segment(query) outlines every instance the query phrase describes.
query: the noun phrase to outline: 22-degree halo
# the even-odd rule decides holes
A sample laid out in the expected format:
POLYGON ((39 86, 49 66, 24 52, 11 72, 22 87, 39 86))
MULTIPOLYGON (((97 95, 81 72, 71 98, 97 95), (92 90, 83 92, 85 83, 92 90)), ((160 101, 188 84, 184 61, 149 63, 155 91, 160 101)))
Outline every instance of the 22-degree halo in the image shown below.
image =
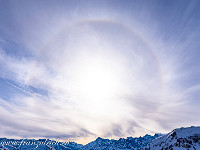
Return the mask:
POLYGON ((154 78, 158 78, 157 84, 162 85, 161 74, 159 63, 155 54, 145 39, 130 28, 120 23, 107 20, 87 20, 76 23, 61 30, 46 43, 39 56, 42 60, 46 60, 45 64, 50 67, 51 70, 61 74, 61 78, 67 83, 66 90, 70 94, 70 90, 78 88, 77 86, 83 88, 72 92, 78 93, 83 89, 86 95, 89 95, 93 89, 97 90, 92 92, 95 94, 91 97, 87 97, 93 99, 103 94, 105 95, 111 93, 115 95, 116 94, 115 89, 118 93, 121 89, 116 90, 114 86, 127 86, 120 83, 121 82, 128 83, 128 88, 135 87, 144 88, 142 85, 148 84, 148 79, 154 78), (44 56, 42 55, 43 51, 48 51, 48 55, 44 56), (54 60, 55 64, 49 64, 48 60, 54 60), (106 84, 111 78, 115 79, 110 83, 106 84), (98 92, 98 90, 104 91, 104 93, 98 92), (78 83, 73 81, 78 79, 78 83), (97 84, 96 89, 94 88, 95 84, 97 84), (86 86, 88 82, 89 86, 87 88, 86 86), (63 64, 63 60, 65 60, 65 64, 63 64), (87 75, 87 79, 83 78, 87 75), (146 79, 144 82, 142 78, 146 79), (108 72, 103 74, 102 72, 108 72), (120 81, 116 81, 119 79, 120 77, 120 81), (111 86, 107 85, 114 84, 111 86), (93 70, 91 74, 91 69, 93 70), (77 74, 81 75, 77 76, 77 74))

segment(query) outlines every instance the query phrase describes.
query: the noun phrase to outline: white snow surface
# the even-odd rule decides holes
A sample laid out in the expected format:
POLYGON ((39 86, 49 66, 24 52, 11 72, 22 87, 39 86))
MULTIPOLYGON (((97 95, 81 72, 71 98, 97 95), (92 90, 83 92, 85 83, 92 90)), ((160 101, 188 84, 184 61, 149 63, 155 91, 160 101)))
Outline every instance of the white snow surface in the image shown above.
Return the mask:
POLYGON ((200 150, 200 127, 196 127, 192 126, 191 127, 183 128, 184 127, 176 129, 169 133, 154 140, 146 146, 143 150, 159 150, 163 149, 184 150, 200 150))

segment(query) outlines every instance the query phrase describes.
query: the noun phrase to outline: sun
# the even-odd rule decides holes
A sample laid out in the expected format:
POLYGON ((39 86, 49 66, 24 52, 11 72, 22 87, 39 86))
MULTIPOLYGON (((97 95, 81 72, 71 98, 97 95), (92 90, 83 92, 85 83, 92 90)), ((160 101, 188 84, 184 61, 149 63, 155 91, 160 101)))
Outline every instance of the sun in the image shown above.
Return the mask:
POLYGON ((76 87, 76 94, 80 95, 80 97, 86 100, 91 101, 96 101, 96 102, 110 99, 116 94, 119 82, 119 79, 114 69, 110 64, 105 61, 101 60, 99 61, 95 60, 91 60, 86 63, 81 64, 77 70, 76 69, 75 81, 74 79, 74 84, 76 87))
POLYGON ((94 63, 84 67, 82 71, 81 69, 80 83, 80 87, 84 95, 88 97, 89 98, 105 98, 109 97, 109 95, 113 94, 113 93, 115 89, 115 83, 114 79, 115 77, 113 73, 103 64, 94 63))

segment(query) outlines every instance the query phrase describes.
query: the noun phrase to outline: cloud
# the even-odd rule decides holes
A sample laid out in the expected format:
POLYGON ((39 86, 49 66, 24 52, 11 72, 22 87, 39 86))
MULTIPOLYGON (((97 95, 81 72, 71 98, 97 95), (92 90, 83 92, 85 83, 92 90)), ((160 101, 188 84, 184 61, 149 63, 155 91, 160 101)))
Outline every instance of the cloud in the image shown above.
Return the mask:
MULTIPOLYGON (((24 1, 22 4, 31 12, 21 9, 21 5, 13 2, 8 6, 13 9, 5 14, 10 14, 13 18, 5 18, 0 29, 5 32, 5 37, 0 38, 12 45, 9 53, 8 48, 1 46, 0 55, 0 82, 14 94, 9 97, 1 93, 0 117, 2 127, 0 131, 5 136, 15 135, 21 137, 65 137, 81 141, 87 138, 87 142, 98 136, 117 138, 124 136, 137 136, 148 133, 168 131, 175 127, 199 123, 197 118, 199 102, 195 101, 198 97, 199 83, 190 82, 194 74, 197 82, 199 72, 189 65, 196 53, 195 49, 198 45, 193 42, 196 37, 195 29, 190 32, 183 27, 174 33, 170 32, 171 37, 167 36, 170 29, 184 22, 186 18, 176 24, 169 23, 172 27, 165 26, 165 30, 161 30, 164 23, 163 18, 155 15, 160 8, 154 3, 148 9, 140 10, 141 14, 135 12, 137 10, 134 6, 134 12, 129 7, 123 10, 126 15, 121 14, 118 7, 105 3, 101 3, 104 7, 103 12, 87 9, 89 4, 84 5, 85 9, 75 2, 70 2, 70 5, 62 4, 70 9, 65 9, 61 4, 52 2, 48 5, 44 2, 33 3, 24 1), (92 77, 91 70, 95 71, 95 79, 99 79, 102 87, 95 87, 95 83, 89 83, 87 76, 92 77), (185 51, 191 44, 196 44, 191 46, 192 51, 189 57, 185 51), (177 33, 185 43, 177 40, 177 33), (178 33, 181 29, 185 31, 182 36, 178 33), (86 87, 90 89, 91 93, 85 92, 86 87), (13 23, 8 27, 6 26, 9 21, 13 23), (15 48, 13 42, 20 47, 15 48), (106 73, 104 80, 100 79, 106 73), (14 50, 22 48, 18 52, 14 50)), ((170 23, 170 15, 164 14, 170 23)), ((193 66, 199 67, 198 60, 193 66)), ((138 7, 143 6, 139 2, 138 7)), ((188 25, 189 29, 193 27, 188 25)))

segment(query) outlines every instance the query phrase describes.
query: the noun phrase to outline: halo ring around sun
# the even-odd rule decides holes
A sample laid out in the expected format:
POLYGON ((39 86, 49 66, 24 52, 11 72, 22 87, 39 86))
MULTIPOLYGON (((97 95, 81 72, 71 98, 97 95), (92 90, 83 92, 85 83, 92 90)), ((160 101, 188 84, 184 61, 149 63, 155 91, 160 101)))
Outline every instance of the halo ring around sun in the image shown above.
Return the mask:
MULTIPOLYGON (((120 97, 119 91, 120 93, 124 90, 118 87, 124 87, 121 83, 125 81, 125 78, 132 78, 134 71, 127 73, 131 76, 119 76, 123 73, 129 71, 130 68, 123 70, 123 63, 127 66, 134 69, 138 72, 142 71, 144 75, 149 70, 142 69, 141 65, 145 59, 150 59, 154 65, 153 71, 158 73, 156 73, 162 85, 162 77, 159 62, 152 48, 144 38, 129 27, 121 23, 108 20, 86 20, 75 23, 71 26, 68 26, 62 29, 54 36, 49 38, 48 42, 45 44, 40 53, 39 57, 46 57, 47 63, 48 65, 48 59, 54 59, 58 64, 52 64, 51 69, 59 74, 59 73, 63 74, 62 78, 64 83, 67 83, 65 91, 69 92, 70 97, 74 97, 71 99, 81 99, 85 102, 91 103, 93 100, 95 105, 105 105, 102 100, 103 98, 106 103, 110 99, 114 99, 113 95, 120 97), (65 64, 59 64, 59 58, 60 59, 66 59, 67 63, 65 64), (49 50, 49 56, 43 56, 42 52, 49 50), (120 60, 120 57, 125 58, 119 64, 116 60, 120 60), (137 47, 133 50, 125 44, 137 47), (58 46, 56 50, 52 49, 54 44, 58 46), (51 55, 56 51, 60 55, 51 55), (127 58, 132 61, 126 61, 126 57, 127 58), (123 32, 118 33, 118 29, 123 32), (141 57, 145 57, 141 61, 140 60, 141 57), (130 56, 134 54, 134 58, 130 56), (139 71, 136 69, 140 68, 139 71), (118 67, 118 69, 113 69, 118 67)), ((138 76, 136 75, 133 81, 128 81, 126 83, 130 82, 131 86, 140 86, 137 80, 138 76)), ((145 67, 145 68, 152 69, 152 68, 145 67)))

